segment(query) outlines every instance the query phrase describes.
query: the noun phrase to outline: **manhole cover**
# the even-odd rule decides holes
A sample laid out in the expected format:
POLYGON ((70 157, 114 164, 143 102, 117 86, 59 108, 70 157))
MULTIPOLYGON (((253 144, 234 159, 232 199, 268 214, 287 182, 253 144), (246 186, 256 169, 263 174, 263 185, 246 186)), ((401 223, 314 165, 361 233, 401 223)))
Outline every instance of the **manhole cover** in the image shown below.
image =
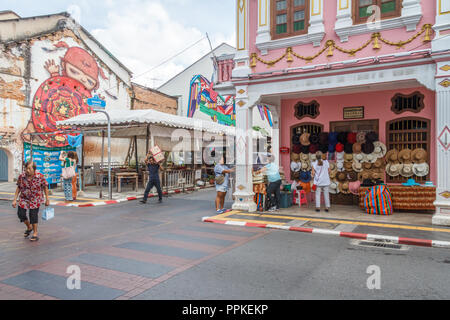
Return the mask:
POLYGON ((302 226, 304 227, 308 227, 326 229, 330 229, 332 230, 336 228, 339 224, 337 223, 321 222, 317 221, 308 221, 302 226))
POLYGON ((408 250, 409 248, 408 246, 400 244, 398 244, 386 241, 377 241, 359 240, 353 239, 355 240, 351 240, 351 244, 353 245, 366 247, 379 248, 385 249, 402 250, 408 250))

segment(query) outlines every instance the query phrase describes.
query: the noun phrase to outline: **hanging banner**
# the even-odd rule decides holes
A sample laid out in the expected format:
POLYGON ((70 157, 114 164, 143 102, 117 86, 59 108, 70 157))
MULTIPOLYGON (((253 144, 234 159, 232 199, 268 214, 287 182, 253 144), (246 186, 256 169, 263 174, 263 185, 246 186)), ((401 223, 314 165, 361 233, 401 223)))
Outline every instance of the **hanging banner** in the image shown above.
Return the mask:
MULTIPOLYGON (((71 151, 76 151, 76 148, 70 146, 49 148, 47 147, 33 145, 33 160, 36 164, 37 170, 39 173, 43 174, 48 183, 51 184, 59 183, 61 179, 62 165, 62 161, 58 160, 62 151, 68 152, 71 151)), ((24 157, 25 161, 30 161, 31 148, 29 143, 24 143, 24 157)))

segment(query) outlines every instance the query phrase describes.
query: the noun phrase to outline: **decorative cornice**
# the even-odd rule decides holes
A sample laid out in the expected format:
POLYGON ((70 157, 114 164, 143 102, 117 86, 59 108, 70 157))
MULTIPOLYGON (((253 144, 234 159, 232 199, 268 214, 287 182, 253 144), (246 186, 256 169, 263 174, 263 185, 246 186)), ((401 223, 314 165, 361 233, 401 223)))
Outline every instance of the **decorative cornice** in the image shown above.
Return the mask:
POLYGON ((325 35, 325 32, 320 32, 316 33, 310 33, 302 35, 286 38, 262 42, 256 42, 256 46, 261 52, 269 50, 290 47, 307 44, 313 43, 314 46, 319 46, 325 35))

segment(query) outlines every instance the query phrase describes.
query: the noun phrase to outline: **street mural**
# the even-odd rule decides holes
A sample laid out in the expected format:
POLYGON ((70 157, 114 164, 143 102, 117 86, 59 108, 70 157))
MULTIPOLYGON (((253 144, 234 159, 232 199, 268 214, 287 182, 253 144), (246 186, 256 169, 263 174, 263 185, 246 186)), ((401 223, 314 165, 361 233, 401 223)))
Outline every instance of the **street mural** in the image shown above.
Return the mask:
POLYGON ((192 118, 197 110, 210 116, 213 121, 224 125, 235 126, 236 120, 235 97, 231 95, 224 97, 217 93, 213 88, 214 83, 211 82, 201 75, 195 75, 190 82, 190 90, 187 116, 192 118))
MULTIPOLYGON (((57 128, 56 122, 76 116, 80 114, 91 113, 94 111, 87 104, 87 99, 93 96, 93 92, 99 88, 99 77, 107 79, 102 70, 98 65, 94 57, 81 47, 70 47, 65 41, 60 41, 54 45, 56 51, 57 49, 65 50, 64 56, 60 58, 60 65, 53 59, 48 59, 42 67, 47 71, 50 77, 43 82, 37 90, 32 101, 32 108, 31 117, 21 137, 25 141, 30 142, 30 136, 25 133, 35 132, 39 133, 54 132, 63 129, 62 127, 57 128)), ((59 147, 64 147, 68 145, 67 136, 60 133, 59 134, 43 135, 38 135, 40 144, 50 148, 59 147)))

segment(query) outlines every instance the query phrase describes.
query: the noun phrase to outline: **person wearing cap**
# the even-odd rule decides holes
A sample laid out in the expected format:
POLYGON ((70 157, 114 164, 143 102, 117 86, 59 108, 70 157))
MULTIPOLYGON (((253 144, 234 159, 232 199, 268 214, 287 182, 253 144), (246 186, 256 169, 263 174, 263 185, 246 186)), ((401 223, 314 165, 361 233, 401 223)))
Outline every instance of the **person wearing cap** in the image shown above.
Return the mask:
POLYGON ((281 192, 280 194, 281 181, 281 177, 279 171, 279 166, 275 162, 275 158, 273 155, 269 155, 268 158, 269 163, 265 166, 256 172, 257 174, 264 173, 268 176, 269 185, 267 190, 267 194, 269 197, 271 205, 269 211, 275 211, 280 208, 281 192))
POLYGON ((328 212, 330 207, 329 188, 331 182, 330 179, 330 166, 328 160, 323 160, 322 154, 319 150, 316 154, 317 160, 312 163, 312 176, 314 179, 314 185, 316 185, 316 193, 315 197, 316 201, 316 212, 320 212, 320 204, 321 192, 324 191, 325 205, 325 211, 328 212))

